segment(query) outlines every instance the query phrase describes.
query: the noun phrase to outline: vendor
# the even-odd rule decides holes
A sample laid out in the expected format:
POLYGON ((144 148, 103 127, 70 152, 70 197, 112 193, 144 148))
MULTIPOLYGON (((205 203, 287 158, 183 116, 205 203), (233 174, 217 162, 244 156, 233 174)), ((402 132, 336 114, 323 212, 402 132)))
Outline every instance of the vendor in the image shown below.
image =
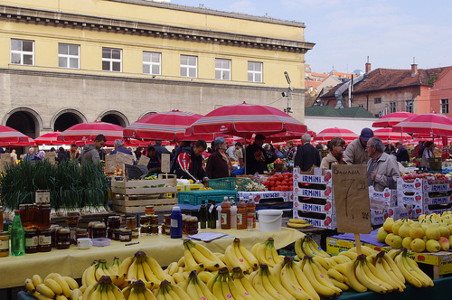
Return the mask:
POLYGON ((206 150, 207 146, 206 142, 200 138, 192 147, 181 147, 180 151, 176 158, 175 165, 175 172, 178 178, 198 180, 202 181, 206 174, 203 165, 203 158, 202 153, 206 150))
MULTIPOLYGON (((347 147, 344 153, 344 161, 348 164, 366 164, 369 159, 366 149, 367 144, 370 138, 374 137, 374 132, 369 128, 363 128, 359 137, 351 142, 347 147)), ((383 152, 385 149, 383 147, 383 152)))
POLYGON ((262 146, 263 146, 265 140, 265 136, 261 134, 257 134, 252 145, 248 146, 245 150, 246 157, 245 161, 246 169, 246 173, 254 175, 256 173, 262 174, 266 171, 268 171, 267 164, 272 163, 274 160, 267 159, 266 154, 265 156, 265 151, 262 146))
POLYGON ((301 136, 303 145, 298 146, 297 149, 294 161, 294 167, 299 167, 301 171, 305 172, 313 167, 319 167, 321 163, 321 159, 319 150, 315 148, 315 147, 311 145, 311 135, 306 133, 301 136))
POLYGON ((433 152, 435 145, 432 141, 426 141, 424 145, 425 147, 422 154, 422 159, 420 165, 420 167, 426 168, 430 168, 430 164, 429 160, 430 158, 434 158, 434 152, 433 152))
POLYGON ((396 189, 396 183, 397 179, 400 175, 398 165, 395 156, 384 153, 385 147, 381 139, 373 137, 368 140, 367 145, 366 151, 370 159, 369 160, 367 166, 368 185, 374 187, 375 191, 381 192, 386 188, 392 189, 396 189))
POLYGON ((232 166, 231 161, 229 157, 226 153, 227 148, 228 149, 226 141, 223 137, 217 137, 214 141, 214 146, 215 152, 211 155, 209 157, 207 161, 206 169, 207 175, 209 179, 213 179, 226 177, 230 177, 232 173, 232 166))
POLYGON ((326 157, 323 158, 321 162, 320 167, 326 169, 331 169, 332 165, 339 164, 345 164, 345 161, 343 159, 343 155, 345 148, 345 140, 339 137, 334 137, 328 144, 328 145, 329 152, 326 157))

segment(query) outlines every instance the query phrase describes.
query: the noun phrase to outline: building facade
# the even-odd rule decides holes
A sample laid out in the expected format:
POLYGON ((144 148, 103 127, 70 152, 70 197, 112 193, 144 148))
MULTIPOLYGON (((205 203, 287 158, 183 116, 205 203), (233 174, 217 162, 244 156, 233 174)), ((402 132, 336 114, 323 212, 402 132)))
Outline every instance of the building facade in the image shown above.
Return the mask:
POLYGON ((244 101, 254 104, 271 105, 282 110, 290 107, 293 116, 303 122, 304 114, 304 54, 315 45, 304 40, 304 23, 296 22, 161 3, 138 0, 73 0, 69 1, 49 0, 3 0, 0 6, 0 108, 1 124, 13 127, 32 137, 48 132, 65 129, 79 122, 100 120, 126 126, 147 114, 175 109, 204 114, 220 106, 238 104, 244 101), (290 76, 288 81, 285 72, 290 76))

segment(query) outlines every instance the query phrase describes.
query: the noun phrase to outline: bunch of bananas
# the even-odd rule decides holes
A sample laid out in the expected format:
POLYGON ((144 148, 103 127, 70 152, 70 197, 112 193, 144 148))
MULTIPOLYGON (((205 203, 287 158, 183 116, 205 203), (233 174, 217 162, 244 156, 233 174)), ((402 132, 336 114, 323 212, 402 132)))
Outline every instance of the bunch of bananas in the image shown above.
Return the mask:
POLYGON ((194 242, 190 240, 184 240, 184 259, 185 267, 187 271, 191 271, 195 270, 199 272, 203 270, 216 271, 225 266, 224 262, 217 256, 204 246, 200 244, 194 242))
POLYGON ((264 264, 270 267, 274 267, 275 265, 283 260, 283 259, 284 258, 279 256, 274 245, 274 239, 270 237, 265 242, 261 243, 257 243, 252 247, 251 252, 254 256, 258 260, 259 264, 264 264))
POLYGON ((110 276, 102 276, 97 283, 88 286, 83 294, 82 300, 126 300, 121 290, 117 286, 113 284, 110 276))
MULTIPOLYGON (((191 271, 187 279, 180 285, 182 289, 186 291, 189 296, 193 299, 215 300, 216 298, 208 288, 206 284, 200 278, 199 279, 196 271, 191 271)), ((201 273, 205 273, 207 272, 203 272, 201 273)))
POLYGON ((287 226, 293 228, 304 228, 312 226, 312 224, 309 224, 306 220, 300 219, 289 219, 287 226))
POLYGON ((259 299, 252 296, 250 291, 245 289, 242 284, 236 284, 236 281, 233 280, 229 273, 228 269, 225 267, 220 269, 216 275, 208 282, 207 286, 212 292, 215 298, 214 299, 222 300, 237 299, 259 299))
POLYGON ((132 282, 132 284, 122 290, 122 292, 126 300, 137 300, 141 299, 146 300, 154 300, 156 299, 154 295, 151 290, 146 287, 144 282, 140 280, 132 282))
POLYGON ((79 286, 77 282, 72 278, 67 276, 62 276, 57 273, 51 273, 42 280, 41 276, 37 274, 33 275, 32 278, 27 278, 24 284, 26 289, 29 294, 40 300, 53 299, 63 300, 64 299, 75 299, 70 295, 77 295, 72 292, 75 291, 79 291, 79 286))
POLYGON ((249 274, 255 270, 259 267, 259 261, 254 257, 252 253, 240 244, 240 239, 235 238, 232 244, 227 247, 225 251, 224 257, 226 264, 230 270, 236 267, 240 267, 243 272, 249 274))
POLYGON ((311 284, 315 291, 321 296, 329 298, 338 296, 341 294, 342 290, 334 284, 327 272, 324 268, 309 256, 305 256, 300 266, 302 268, 303 272, 308 280, 311 284))
POLYGON ((145 283, 148 288, 154 289, 159 287, 161 281, 166 280, 172 282, 173 280, 171 276, 165 273, 161 267, 155 259, 146 255, 146 253, 142 251, 138 251, 134 256, 128 257, 122 261, 118 268, 118 275, 124 275, 128 282, 132 282, 140 280, 145 283))
POLYGON ((239 267, 236 267, 232 269, 232 275, 231 277, 233 281, 237 288, 238 289, 246 292, 242 292, 246 295, 249 294, 251 298, 255 299, 259 299, 263 297, 260 294, 254 287, 250 281, 239 267))
POLYGON ((183 300, 190 299, 190 297, 181 287, 177 286, 166 280, 165 280, 160 283, 160 286, 158 290, 157 289, 156 298, 158 300, 183 300))
MULTIPOLYGON (((261 264, 260 269, 250 276, 254 287, 256 291, 258 291, 262 298, 267 299, 304 299, 302 298, 296 298, 287 290, 284 287, 281 283, 272 273, 269 267, 265 264, 261 264)), ((297 293, 297 295, 301 295, 301 293, 297 293)))
POLYGON ((406 249, 399 251, 393 251, 394 260, 395 264, 403 275, 407 282, 416 287, 432 287, 434 284, 431 278, 424 273, 419 267, 416 261, 415 261, 408 256, 406 249))
POLYGON ((82 290, 90 286, 95 284, 99 281, 102 276, 109 276, 115 285, 121 288, 128 286, 124 275, 118 275, 119 265, 119 259, 115 258, 112 264, 108 265, 104 259, 100 259, 93 262, 93 264, 86 269, 83 273, 82 278, 82 290))
POLYGON ((294 246, 297 256, 301 259, 306 256, 312 256, 310 257, 319 256, 327 258, 331 256, 323 250, 310 236, 306 235, 304 236, 306 237, 301 238, 296 241, 294 246))

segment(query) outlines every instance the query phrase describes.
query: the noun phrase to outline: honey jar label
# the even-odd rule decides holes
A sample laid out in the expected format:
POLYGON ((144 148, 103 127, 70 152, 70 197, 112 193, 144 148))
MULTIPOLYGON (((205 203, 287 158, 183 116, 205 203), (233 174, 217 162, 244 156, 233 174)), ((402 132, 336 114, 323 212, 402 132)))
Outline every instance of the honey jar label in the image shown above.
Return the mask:
POLYGON ((39 241, 38 236, 32 236, 34 237, 26 238, 25 241, 25 247, 34 247, 38 246, 39 241))
POLYGON ((0 240, 0 252, 4 252, 9 251, 9 240, 0 240))
POLYGON ((43 235, 39 236, 39 245, 50 245, 51 243, 51 236, 41 236, 43 235))

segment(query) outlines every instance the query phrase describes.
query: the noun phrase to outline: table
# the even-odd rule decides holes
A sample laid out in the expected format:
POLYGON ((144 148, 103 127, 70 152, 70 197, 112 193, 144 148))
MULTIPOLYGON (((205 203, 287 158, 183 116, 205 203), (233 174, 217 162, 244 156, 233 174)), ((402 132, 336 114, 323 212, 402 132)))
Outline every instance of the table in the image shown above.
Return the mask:
MULTIPOLYGON (((109 247, 93 247, 87 250, 80 250, 73 246, 71 248, 62 250, 54 249, 50 252, 42 253, 28 254, 18 257, 10 257, 0 258, 0 274, 9 274, 0 280, 0 289, 19 286, 22 286, 25 279, 30 278, 34 274, 38 274, 43 277, 52 272, 55 272, 75 278, 80 278, 84 270, 96 259, 106 259, 108 263, 112 262, 114 257, 118 257, 122 260, 127 257, 132 255, 138 251, 144 251, 150 256, 154 257, 162 266, 166 266, 182 257, 184 249, 181 239, 172 239, 168 236, 164 235, 152 236, 141 237, 137 240, 139 244, 128 246, 121 242, 113 241, 109 247)), ((206 231, 211 232, 223 232, 241 239, 241 243, 249 250, 255 243, 264 241, 270 237, 274 238, 276 249, 284 247, 294 242, 305 235, 297 230, 282 227, 280 232, 259 232, 257 227, 255 231, 237 230, 223 230, 217 229, 201 230, 200 232, 206 231)), ((232 238, 223 238, 207 243, 200 242, 210 249, 211 251, 224 253, 226 247, 232 243, 232 238)))

